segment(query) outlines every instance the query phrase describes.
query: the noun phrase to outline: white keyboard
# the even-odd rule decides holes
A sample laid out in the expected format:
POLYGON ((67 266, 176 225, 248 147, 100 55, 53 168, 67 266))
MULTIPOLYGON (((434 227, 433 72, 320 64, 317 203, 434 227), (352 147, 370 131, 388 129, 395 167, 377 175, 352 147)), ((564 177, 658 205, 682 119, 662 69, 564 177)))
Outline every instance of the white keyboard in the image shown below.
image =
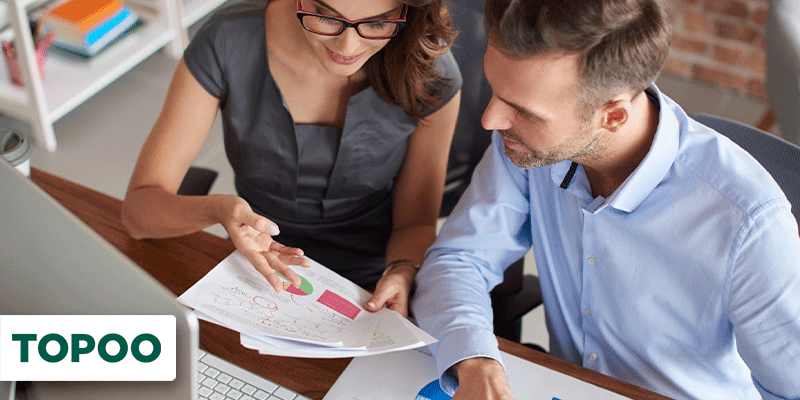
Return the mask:
POLYGON ((289 390, 203 350, 199 348, 198 369, 198 399, 221 400, 311 400, 306 397, 289 390))

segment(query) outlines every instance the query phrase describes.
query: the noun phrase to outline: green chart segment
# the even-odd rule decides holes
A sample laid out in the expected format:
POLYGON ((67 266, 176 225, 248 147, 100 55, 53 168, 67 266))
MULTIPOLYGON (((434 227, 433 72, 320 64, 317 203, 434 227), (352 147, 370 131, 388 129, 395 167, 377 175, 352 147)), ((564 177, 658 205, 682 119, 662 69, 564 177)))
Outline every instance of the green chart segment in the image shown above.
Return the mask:
MULTIPOLYGON (((302 296, 309 295, 313 293, 313 287, 307 279, 302 276, 298 275, 301 280, 301 284, 299 288, 293 285, 286 289, 286 291, 293 294, 302 296)), ((288 281, 288 279, 279 272, 275 271, 275 273, 283 279, 288 281)))

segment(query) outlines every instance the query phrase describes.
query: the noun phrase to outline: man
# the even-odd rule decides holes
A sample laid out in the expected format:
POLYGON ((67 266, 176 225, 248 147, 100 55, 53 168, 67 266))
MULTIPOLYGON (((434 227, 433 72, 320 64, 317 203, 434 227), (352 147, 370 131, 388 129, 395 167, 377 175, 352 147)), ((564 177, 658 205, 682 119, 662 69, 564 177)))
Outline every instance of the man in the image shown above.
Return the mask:
POLYGON ((443 388, 457 398, 511 399, 492 328, 489 291, 502 280, 504 268, 533 248, 543 293, 552 355, 672 397, 710 399, 800 398, 800 236, 787 199, 768 173, 746 152, 716 132, 689 119, 679 106, 652 86, 668 52, 669 24, 658 0, 487 0, 485 18, 490 41, 483 67, 494 94, 484 114, 483 126, 494 131, 492 144, 475 171, 472 184, 444 226, 417 277, 417 292, 411 308, 421 326, 440 340, 434 349, 443 388))

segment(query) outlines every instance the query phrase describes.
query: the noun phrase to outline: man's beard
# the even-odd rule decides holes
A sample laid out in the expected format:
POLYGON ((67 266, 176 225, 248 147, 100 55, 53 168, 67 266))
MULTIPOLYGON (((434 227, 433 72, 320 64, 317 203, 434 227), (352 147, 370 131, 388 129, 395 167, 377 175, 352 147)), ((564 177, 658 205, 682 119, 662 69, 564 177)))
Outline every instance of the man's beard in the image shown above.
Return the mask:
MULTIPOLYGON (((542 151, 533 149, 524 142, 520 136, 509 130, 498 130, 498 133, 504 138, 510 141, 522 144, 528 151, 522 151, 510 148, 504 144, 504 152, 509 159, 515 166, 525 169, 540 167, 555 164, 560 162, 589 154, 598 153, 598 142, 596 138, 583 145, 569 146, 570 142, 563 143, 550 150, 542 151)), ((590 135, 588 125, 581 125, 580 132, 576 137, 582 140, 590 135)))

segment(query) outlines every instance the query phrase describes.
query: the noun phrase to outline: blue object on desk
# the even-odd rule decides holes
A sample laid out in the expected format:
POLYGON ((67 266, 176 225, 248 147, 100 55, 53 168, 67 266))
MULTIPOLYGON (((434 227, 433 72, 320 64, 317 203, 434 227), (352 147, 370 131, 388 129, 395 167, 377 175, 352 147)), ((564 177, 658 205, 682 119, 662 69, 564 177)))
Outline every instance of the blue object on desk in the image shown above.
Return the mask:
POLYGON ((449 400, 453 398, 441 390, 438 379, 431 382, 421 389, 417 395, 415 400, 449 400))

